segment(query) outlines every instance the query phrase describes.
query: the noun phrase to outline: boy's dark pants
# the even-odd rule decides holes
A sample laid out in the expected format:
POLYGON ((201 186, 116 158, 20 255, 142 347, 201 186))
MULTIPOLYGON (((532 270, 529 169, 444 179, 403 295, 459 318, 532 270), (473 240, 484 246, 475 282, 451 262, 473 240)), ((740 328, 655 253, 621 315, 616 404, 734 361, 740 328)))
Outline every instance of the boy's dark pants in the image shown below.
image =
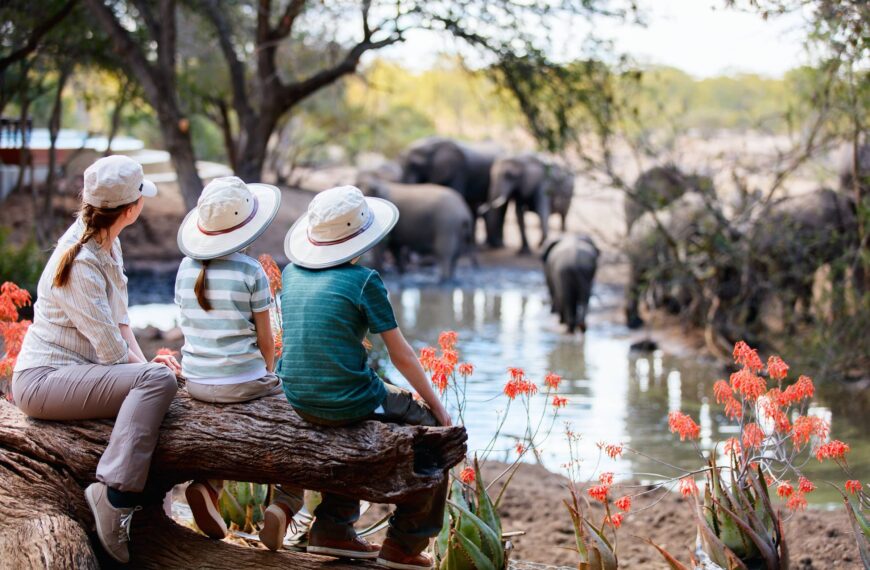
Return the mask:
MULTIPOLYGON (((395 541, 409 554, 419 553, 427 547, 429 538, 436 536, 442 527, 449 480, 445 477, 444 482, 432 491, 417 493, 409 500, 396 504, 396 509, 389 522, 387 537, 395 541)), ((322 501, 314 513, 316 520, 312 528, 312 534, 323 534, 335 539, 351 539, 356 535, 352 525, 359 519, 360 504, 359 500, 330 493, 322 493, 322 501)), ((424 402, 415 400, 410 392, 385 382, 387 395, 382 405, 383 413, 374 414, 364 419, 405 425, 438 426, 437 421, 428 406, 424 402)), ((358 422, 338 422, 320 419, 297 411, 298 415, 308 421, 319 425, 338 426, 358 422)))

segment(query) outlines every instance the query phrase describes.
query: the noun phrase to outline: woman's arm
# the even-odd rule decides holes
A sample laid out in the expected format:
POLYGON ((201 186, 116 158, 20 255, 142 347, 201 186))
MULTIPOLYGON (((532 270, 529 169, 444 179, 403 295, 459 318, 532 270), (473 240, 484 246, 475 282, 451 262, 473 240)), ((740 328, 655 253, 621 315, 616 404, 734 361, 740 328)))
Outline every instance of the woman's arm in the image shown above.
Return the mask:
POLYGON ((436 395, 415 353, 403 335, 400 329, 397 327, 381 334, 390 356, 392 362, 408 381, 413 388, 429 406, 439 423, 443 426, 448 426, 452 425, 449 415, 441 402, 436 395))
MULTIPOLYGON (((131 328, 128 324, 120 324, 119 326, 122 338, 127 342, 129 351, 138 357, 138 362, 147 362, 147 360, 139 345, 131 328)), ((134 361, 130 360, 131 364, 134 361)))
POLYGON ((272 331, 270 313, 269 309, 264 311, 254 312, 254 321, 257 337, 257 343, 265 361, 268 372, 274 372, 275 345, 272 331))

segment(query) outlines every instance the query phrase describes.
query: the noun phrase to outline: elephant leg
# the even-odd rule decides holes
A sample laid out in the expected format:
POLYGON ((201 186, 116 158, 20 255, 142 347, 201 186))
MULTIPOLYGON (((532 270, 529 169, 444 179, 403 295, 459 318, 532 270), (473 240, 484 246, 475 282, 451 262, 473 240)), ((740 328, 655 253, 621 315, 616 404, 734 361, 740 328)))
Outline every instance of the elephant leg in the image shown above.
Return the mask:
POLYGON ((551 273, 551 269, 546 266, 544 270, 546 282, 551 301, 551 314, 555 314, 560 312, 557 306, 556 295, 556 291, 551 273))
POLYGON ((527 238, 524 219, 525 207, 518 199, 515 203, 515 210, 522 244, 519 252, 521 255, 530 253, 530 249, 527 238))
POLYGON ((560 213, 561 221, 561 232, 564 233, 566 232, 566 222, 567 214, 563 212, 564 213, 560 213))
POLYGON ((578 282, 570 272, 565 272, 558 277, 563 289, 562 316, 562 322, 566 325, 568 333, 573 334, 577 326, 578 290, 578 282))
POLYGON ((586 319, 588 311, 588 306, 591 295, 594 276, 594 271, 591 272, 581 271, 578 277, 579 292, 578 297, 578 324, 581 332, 585 333, 587 329, 586 319))
POLYGON ((404 274, 406 269, 406 265, 404 255, 404 249, 401 245, 390 243, 390 250, 394 258, 397 270, 400 274, 404 274))
POLYGON ((538 245, 540 248, 547 239, 549 227, 549 217, 551 212, 550 201, 543 191, 539 190, 536 195, 535 200, 535 209, 540 218, 541 228, 541 239, 538 245))
POLYGON ((629 274, 629 282, 626 288, 626 314, 627 326, 631 329, 640 328, 644 323, 639 314, 638 306, 642 288, 640 272, 634 264, 631 264, 629 274))
MULTIPOLYGON (((507 206, 506 204, 497 208, 493 208, 483 215, 487 232, 487 245, 493 248, 499 248, 504 247, 504 226, 507 206)), ((472 230, 472 237, 474 233, 472 230)))

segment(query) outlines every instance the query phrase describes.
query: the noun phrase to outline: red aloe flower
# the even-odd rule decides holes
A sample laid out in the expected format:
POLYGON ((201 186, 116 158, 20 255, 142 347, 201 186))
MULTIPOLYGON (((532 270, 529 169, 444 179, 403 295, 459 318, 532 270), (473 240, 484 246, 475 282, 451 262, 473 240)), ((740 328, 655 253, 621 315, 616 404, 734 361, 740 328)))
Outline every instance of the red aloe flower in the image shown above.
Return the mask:
POLYGON ((632 501, 631 497, 627 496, 623 496, 615 501, 616 507, 623 511, 627 512, 630 510, 632 501))
POLYGON ((465 467, 460 473, 459 477, 462 482, 469 485, 475 482, 476 475, 474 469, 471 467, 465 467))
POLYGON ((793 494, 794 490, 792 486, 789 481, 783 481, 778 485, 777 490, 777 495, 782 498, 788 498, 793 494))
POLYGON ((767 367, 770 378, 774 380, 781 380, 785 378, 790 367, 778 356, 769 356, 767 367))
POLYGON ((544 384, 553 390, 557 390, 562 379, 561 376, 554 373, 548 373, 545 377, 544 384))
POLYGON ((694 479, 688 476, 680 479, 679 482, 679 491, 681 495, 687 497, 691 495, 698 495, 698 488, 696 483, 694 479))
POLYGON ((845 489, 851 493, 851 494, 855 494, 861 491, 863 487, 859 480, 849 480, 845 482, 845 489))
POLYGON ((681 441, 688 439, 695 439, 699 437, 700 433, 700 426, 693 421, 691 417, 678 411, 669 412, 668 420, 669 424, 669 428, 672 433, 679 433, 681 441))

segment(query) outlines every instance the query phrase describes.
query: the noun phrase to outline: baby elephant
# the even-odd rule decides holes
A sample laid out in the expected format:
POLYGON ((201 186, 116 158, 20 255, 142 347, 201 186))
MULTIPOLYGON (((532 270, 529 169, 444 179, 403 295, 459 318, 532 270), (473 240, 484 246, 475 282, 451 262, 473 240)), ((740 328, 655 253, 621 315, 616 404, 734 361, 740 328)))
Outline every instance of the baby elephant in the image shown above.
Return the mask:
POLYGON ((569 333, 573 333, 578 326, 584 334, 586 330, 586 318, 599 252, 593 240, 587 236, 576 236, 568 235, 546 243, 543 250, 544 271, 552 303, 552 312, 560 314, 560 322, 566 325, 569 333))
MULTIPOLYGON (((473 237, 473 220, 471 212, 461 195, 453 189, 433 184, 404 184, 384 181, 371 176, 363 175, 356 182, 364 194, 389 200, 397 206, 400 216, 395 228, 388 237, 385 246, 392 253, 399 271, 404 273, 406 253, 411 252, 424 256, 434 256, 439 264, 441 282, 452 280, 458 259, 467 254, 476 266, 473 237)), ((383 248, 379 248, 375 252, 377 264, 383 252, 383 248)))

